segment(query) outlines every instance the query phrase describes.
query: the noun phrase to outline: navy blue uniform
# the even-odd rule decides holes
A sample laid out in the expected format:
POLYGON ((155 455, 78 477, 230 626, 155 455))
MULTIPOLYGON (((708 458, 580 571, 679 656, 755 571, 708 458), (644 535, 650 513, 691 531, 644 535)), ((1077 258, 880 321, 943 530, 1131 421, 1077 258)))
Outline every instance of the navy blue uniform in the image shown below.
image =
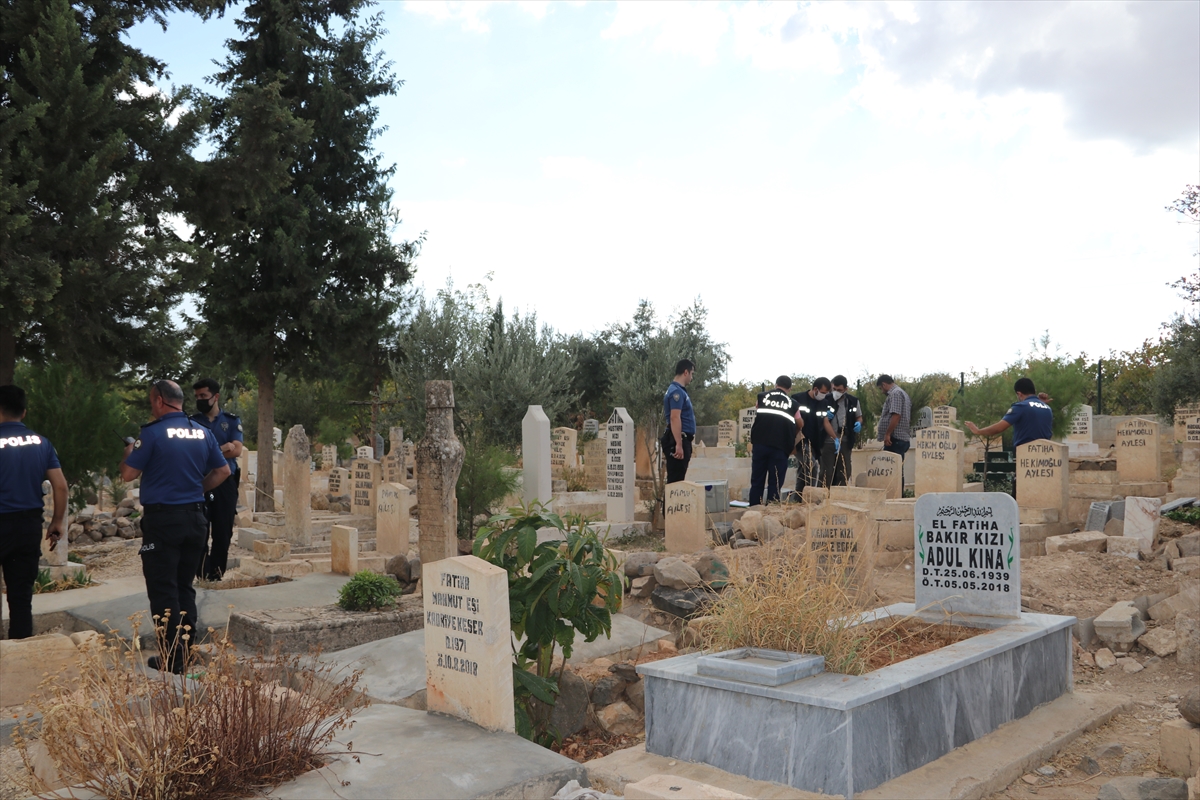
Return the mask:
POLYGON ((789 457, 794 448, 796 435, 799 403, 782 390, 776 388, 758 395, 756 407, 757 411, 749 439, 753 447, 749 504, 753 506, 762 502, 764 487, 766 491, 766 502, 771 503, 779 500, 788 467, 789 457))
POLYGON ((1031 396, 1012 404, 1008 412, 1002 418, 1013 427, 1013 447, 1039 439, 1050 439, 1052 435, 1053 412, 1050 406, 1044 403, 1035 396, 1031 396))
POLYGON ((660 441, 666 463, 666 482, 670 483, 684 480, 692 452, 692 444, 696 430, 695 416, 690 398, 684 386, 673 380, 664 395, 663 404, 666 430, 660 441), (674 456, 676 444, 671 426, 671 414, 673 410, 680 410, 683 458, 678 460, 674 456))
MULTIPOLYGON (((228 555, 237 511, 239 475, 237 460, 233 458, 226 458, 231 472, 230 477, 206 496, 206 506, 209 528, 209 543, 196 575, 209 580, 220 580, 227 568, 228 555)), ((235 441, 243 442, 242 426, 238 417, 221 410, 211 421, 206 414, 193 414, 190 419, 211 431, 219 446, 235 441)))
POLYGON ((157 625, 164 625, 164 653, 167 668, 177 672, 181 667, 188 643, 183 641, 179 629, 180 622, 196 630, 197 612, 192 581, 205 552, 208 531, 203 480, 210 471, 226 466, 226 461, 212 433, 180 412, 172 412, 144 426, 124 464, 141 471, 140 498, 145 514, 142 524, 143 544, 140 550, 151 610, 157 625))
POLYGON ((58 457, 51 443, 18 421, 0 422, 0 567, 3 571, 9 611, 9 639, 32 637, 32 590, 36 578, 41 551, 43 504, 42 485, 48 470, 61 468, 58 457))

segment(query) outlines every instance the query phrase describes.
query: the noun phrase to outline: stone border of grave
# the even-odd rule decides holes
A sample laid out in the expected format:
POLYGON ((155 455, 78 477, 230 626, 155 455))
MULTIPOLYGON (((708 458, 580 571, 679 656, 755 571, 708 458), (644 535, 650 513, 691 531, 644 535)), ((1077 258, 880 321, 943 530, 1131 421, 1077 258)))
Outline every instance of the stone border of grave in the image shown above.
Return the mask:
MULTIPOLYGON (((709 764, 729 772, 810 791, 850 797, 921 766, 1072 690, 1071 617, 1024 613, 1010 624, 972 618, 973 627, 995 628, 989 632, 861 676, 822 673, 776 687, 699 674, 698 663, 706 654, 694 653, 637 667, 645 679, 646 751, 657 755, 709 764)), ((914 616, 916 605, 904 602, 863 614, 860 624, 886 617, 914 616)))
POLYGON ((252 650, 259 648, 270 654, 277 647, 283 653, 305 653, 318 646, 325 652, 331 652, 421 629, 424 623, 421 596, 414 595, 400 598, 395 608, 373 611, 347 611, 336 605, 236 612, 230 615, 227 630, 230 640, 240 647, 252 650))

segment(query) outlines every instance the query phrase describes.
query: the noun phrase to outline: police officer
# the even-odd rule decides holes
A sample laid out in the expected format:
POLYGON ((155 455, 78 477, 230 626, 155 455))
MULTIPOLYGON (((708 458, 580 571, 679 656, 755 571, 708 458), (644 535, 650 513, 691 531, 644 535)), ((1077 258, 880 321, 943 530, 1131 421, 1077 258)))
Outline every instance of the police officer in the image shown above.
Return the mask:
POLYGON ((205 551, 207 539, 207 521, 205 515, 205 494, 227 480, 231 470, 212 433, 188 418, 183 411, 184 395, 177 383, 164 379, 152 385, 149 395, 152 422, 142 426, 139 438, 127 446, 119 471, 126 483, 141 476, 140 497, 144 513, 142 524, 143 543, 140 552, 151 610, 164 647, 161 656, 153 656, 146 662, 150 668, 182 673, 188 642, 181 637, 196 627, 197 613, 192 582, 205 551))
POLYGON ((766 503, 778 501, 786 474, 789 456, 794 448, 796 437, 798 403, 786 393, 792 386, 792 380, 784 374, 777 378, 773 389, 758 395, 755 418, 749 439, 752 445, 752 464, 749 503, 752 507, 762 501, 765 482, 766 503))
POLYGON ((820 458, 823 446, 827 438, 837 439, 830 420, 834 412, 827 399, 831 389, 829 378, 819 377, 813 383, 809 390, 794 396, 798 403, 797 413, 802 437, 796 446, 797 470, 796 491, 801 497, 805 485, 820 486, 820 458))
POLYGON ((236 459, 241 455, 243 447, 242 426, 238 417, 221 410, 219 406, 219 384, 213 378, 204 378, 193 385, 197 411, 190 418, 211 431, 227 461, 231 474, 224 482, 206 495, 207 512, 212 542, 196 576, 212 581, 220 580, 226 570, 228 553, 232 537, 238 497, 239 471, 236 459))
POLYGON ((835 375, 832 379, 832 391, 827 400, 834 413, 830 419, 835 434, 833 438, 826 438, 821 451, 821 477, 823 486, 845 486, 852 473, 852 453, 856 440, 856 436, 862 429, 861 405, 856 397, 848 393, 847 380, 844 375, 835 375))
POLYGON ((689 359, 681 359, 676 364, 674 378, 664 394, 663 405, 666 431, 660 439, 660 443, 666 463, 666 483, 684 481, 692 453, 692 444, 696 430, 694 410, 686 388, 694 378, 695 364, 689 359))
POLYGON ((53 548, 63 535, 68 489, 55 449, 47 439, 28 429, 22 422, 26 412, 26 393, 15 385, 0 386, 0 562, 6 587, 9 613, 8 639, 22 639, 33 635, 32 598, 41 552, 43 505, 43 480, 50 480, 53 496, 53 516, 44 536, 53 548))

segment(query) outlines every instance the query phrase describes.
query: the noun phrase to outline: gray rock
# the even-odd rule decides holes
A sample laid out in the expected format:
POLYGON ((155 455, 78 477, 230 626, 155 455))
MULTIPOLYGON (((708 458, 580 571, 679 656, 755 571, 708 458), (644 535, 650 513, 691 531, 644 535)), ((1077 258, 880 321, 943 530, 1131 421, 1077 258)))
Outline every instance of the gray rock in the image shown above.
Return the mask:
POLYGON ((1200 556, 1200 533, 1192 533, 1180 537, 1174 541, 1181 555, 1185 557, 1200 556))
POLYGON ((775 516, 764 516, 759 527, 759 540, 768 542, 781 536, 784 532, 785 528, 781 521, 775 516))
POLYGON ((678 590, 683 590, 701 585, 703 582, 699 573, 691 566, 678 557, 669 557, 660 560, 654 564, 653 570, 655 578, 660 587, 666 587, 678 590))
POLYGON ((1078 769, 1088 775, 1094 775, 1099 773, 1101 769, 1096 759, 1091 756, 1085 755, 1081 757, 1078 767, 1078 769))
POLYGON ((645 704, 644 695, 645 689, 644 682, 639 681, 626 687, 625 693, 628 703, 642 715, 645 711, 645 704))
POLYGON ((1187 782, 1177 778, 1145 778, 1133 776, 1115 778, 1101 786, 1096 800, 1187 800, 1187 782))
POLYGON ((626 576, 632 578, 643 577, 653 574, 653 566, 664 556, 656 552, 635 552, 627 554, 624 566, 626 576))
POLYGON ((741 549, 751 547, 756 547, 760 546, 759 542, 750 540, 743 539, 741 540, 737 540, 733 542, 733 549, 741 549))
POLYGON ((1120 756, 1124 754, 1124 746, 1119 742, 1109 742, 1097 747, 1094 754, 1097 759, 1120 756))
POLYGON ((559 679, 559 691, 549 722, 561 737, 571 736, 584 728, 587 722, 589 701, 589 684, 585 680, 569 670, 564 670, 559 679))
POLYGON ((626 687, 626 682, 615 675, 608 675, 597 680, 592 691, 591 700, 592 704, 598 708, 612 704, 620 698, 626 687))
POLYGON ((651 593, 651 603, 660 610, 678 617, 687 618, 700 614, 711 600, 715 597, 714 593, 704 589, 675 590, 664 586, 659 586, 651 593))
POLYGON ((1117 603, 1094 619, 1095 634, 1110 648, 1116 652, 1129 652, 1138 638, 1148 630, 1136 606, 1131 602, 1126 601, 1117 603))
POLYGON ((1200 687, 1193 687, 1183 694, 1178 703, 1178 709, 1182 717, 1188 722, 1196 725, 1200 725, 1200 687))
POLYGON ((1052 777, 1057 774, 1057 770, 1051 766, 1045 765, 1044 766, 1037 768, 1036 771, 1039 775, 1046 777, 1052 777))
POLYGON ((384 572, 394 576, 402 583, 410 583, 410 578, 409 563, 406 555, 402 554, 398 554, 390 558, 386 563, 384 572))
POLYGON ((1176 657, 1178 665, 1187 669, 1200 668, 1200 614, 1190 611, 1177 615, 1175 625, 1177 640, 1177 646, 1176 657))
POLYGON ((623 680, 627 683, 633 683, 639 681, 640 679, 633 664, 628 662, 620 662, 609 667, 610 672, 623 680))
POLYGON ((649 597, 658 584, 653 575, 634 578, 631 583, 630 593, 633 597, 644 598, 649 597))
POLYGON ((1120 763, 1119 772, 1132 772, 1141 766, 1145 760, 1144 753, 1135 750, 1129 752, 1124 755, 1120 763))

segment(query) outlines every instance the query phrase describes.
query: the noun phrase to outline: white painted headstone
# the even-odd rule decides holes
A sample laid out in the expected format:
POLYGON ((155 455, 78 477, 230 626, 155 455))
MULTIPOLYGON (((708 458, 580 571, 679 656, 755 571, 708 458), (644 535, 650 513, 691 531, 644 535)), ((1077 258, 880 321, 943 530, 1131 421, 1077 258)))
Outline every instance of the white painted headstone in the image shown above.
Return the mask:
POLYGON ((940 405, 932 409, 932 422, 933 426, 952 427, 956 421, 957 409, 948 405, 940 405))
POLYGON ((757 411, 755 407, 751 407, 740 410, 739 415, 738 442, 749 442, 751 431, 757 411))
POLYGON ((633 420, 624 407, 617 407, 609 418, 606 431, 607 441, 606 456, 607 520, 611 522, 630 522, 634 520, 634 502, 636 470, 634 461, 635 433, 633 420))
POLYGON ((539 501, 548 507, 552 504, 551 450, 550 421, 540 405, 530 405, 522 423, 523 495, 523 500, 528 505, 539 501))
POLYGON ((1018 505, 1011 496, 1003 493, 954 493, 926 493, 917 499, 914 510, 915 568, 915 605, 926 618, 939 618, 946 612, 985 616, 1014 618, 1020 616, 1020 530, 1018 505))
POLYGON ((356 457, 360 459, 374 459, 374 448, 367 445, 357 447, 356 452, 356 457))
POLYGON ((584 420, 582 430, 584 434, 598 435, 599 431, 599 420, 592 418, 584 420))
POLYGON ((717 446, 722 447, 733 446, 737 437, 737 429, 738 423, 734 420, 720 420, 717 424, 718 433, 717 446))
POLYGON ((1080 405, 1072 417, 1066 440, 1070 442, 1078 442, 1089 443, 1093 442, 1092 424, 1093 410, 1090 405, 1080 405))

